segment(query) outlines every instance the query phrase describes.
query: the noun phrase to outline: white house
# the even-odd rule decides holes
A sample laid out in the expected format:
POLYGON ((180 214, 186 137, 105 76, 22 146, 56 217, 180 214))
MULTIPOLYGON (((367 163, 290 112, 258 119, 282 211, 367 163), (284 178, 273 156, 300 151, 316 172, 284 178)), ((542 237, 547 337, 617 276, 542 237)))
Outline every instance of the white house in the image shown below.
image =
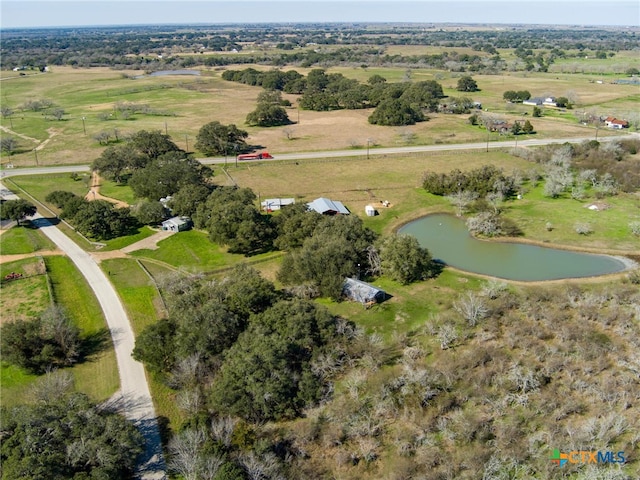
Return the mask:
POLYGON ((167 231, 171 231, 178 232, 187 230, 191 228, 191 221, 189 217, 181 216, 176 216, 162 222, 162 229, 167 231))

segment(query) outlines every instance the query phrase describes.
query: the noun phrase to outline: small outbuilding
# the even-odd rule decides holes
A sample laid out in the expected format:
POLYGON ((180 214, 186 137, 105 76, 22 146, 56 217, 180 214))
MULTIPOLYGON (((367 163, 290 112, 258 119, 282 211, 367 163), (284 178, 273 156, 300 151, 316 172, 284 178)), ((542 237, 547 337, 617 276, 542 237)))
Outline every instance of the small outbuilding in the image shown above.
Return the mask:
POLYGON ((321 214, 326 215, 338 215, 336 214, 349 215, 350 212, 346 206, 339 201, 333 200, 327 198, 321 197, 307 204, 310 210, 313 210, 321 214))
POLYGON ((188 230, 191 228, 192 224, 191 219, 185 216, 176 216, 162 222, 162 229, 166 231, 170 231, 177 232, 188 230))
POLYGON ((267 199, 261 202, 262 210, 269 212, 282 209, 280 208, 287 205, 295 204, 295 198, 273 198, 271 199, 267 199))
POLYGON ((359 302, 365 305, 369 305, 383 302, 386 298, 386 292, 368 283, 352 278, 345 278, 342 289, 342 294, 350 300, 359 302))
POLYGON ((377 210, 371 205, 366 205, 365 207, 365 211, 366 215, 372 217, 376 215, 377 214, 377 210))

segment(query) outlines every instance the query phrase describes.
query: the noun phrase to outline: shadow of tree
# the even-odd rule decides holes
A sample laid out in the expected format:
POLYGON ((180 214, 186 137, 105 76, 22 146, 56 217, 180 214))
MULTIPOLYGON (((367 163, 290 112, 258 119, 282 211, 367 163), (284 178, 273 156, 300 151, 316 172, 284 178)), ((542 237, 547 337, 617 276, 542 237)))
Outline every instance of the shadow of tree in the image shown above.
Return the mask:
POLYGON ((109 330, 105 328, 89 334, 81 338, 81 340, 78 363, 83 363, 91 360, 92 357, 110 347, 111 336, 109 330))

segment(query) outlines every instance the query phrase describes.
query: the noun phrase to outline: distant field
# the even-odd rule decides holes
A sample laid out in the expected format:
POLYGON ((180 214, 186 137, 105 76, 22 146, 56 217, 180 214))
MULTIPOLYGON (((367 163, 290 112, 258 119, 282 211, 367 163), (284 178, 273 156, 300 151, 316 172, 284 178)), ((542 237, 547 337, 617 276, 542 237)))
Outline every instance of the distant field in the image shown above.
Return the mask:
MULTIPOLYGON (((131 78, 141 72, 120 72, 104 68, 82 69, 55 66, 50 73, 11 78, 3 81, 3 103, 16 111, 12 117, 0 119, 0 125, 15 132, 19 147, 13 156, 1 156, 0 163, 21 166, 69 164, 89 164, 105 149, 93 137, 104 130, 119 137, 144 129, 166 131, 181 148, 193 149, 200 126, 215 120, 228 124, 235 124, 249 132, 249 143, 274 152, 316 151, 365 145, 368 138, 378 145, 393 146, 405 144, 408 133, 413 135, 412 143, 427 144, 484 140, 484 131, 467 125, 465 115, 430 115, 430 121, 407 127, 379 127, 367 123, 371 110, 321 112, 301 111, 296 108, 296 96, 284 95, 294 104, 287 112, 294 125, 270 128, 247 127, 244 123, 247 114, 255 108, 255 100, 262 89, 221 80, 222 69, 206 69, 201 77, 176 76, 131 78), (67 112, 62 120, 46 119, 41 112, 19 111, 27 100, 50 99, 67 112), (120 118, 114 108, 119 101, 147 105, 154 114, 137 114, 127 119, 120 118)), ((484 108, 509 119, 520 118, 523 113, 531 113, 532 107, 508 105, 502 99, 503 91, 527 89, 534 95, 570 96, 578 101, 577 108, 597 109, 601 114, 623 116, 637 107, 637 86, 594 83, 594 76, 581 74, 505 72, 499 75, 473 75, 481 91, 466 95, 483 103, 484 108)), ((550 138, 568 135, 582 135, 586 132, 568 110, 568 118, 531 119, 539 137, 550 138)), ((402 81, 407 74, 405 68, 349 67, 333 67, 326 70, 364 81, 378 73, 390 81, 402 81)), ((417 68, 409 71, 411 81, 438 80, 448 95, 461 96, 455 89, 460 74, 417 68)), ((241 69, 252 67, 265 70, 271 67, 249 65, 227 67, 241 69)), ((309 69, 293 68, 301 73, 307 73, 309 69)))

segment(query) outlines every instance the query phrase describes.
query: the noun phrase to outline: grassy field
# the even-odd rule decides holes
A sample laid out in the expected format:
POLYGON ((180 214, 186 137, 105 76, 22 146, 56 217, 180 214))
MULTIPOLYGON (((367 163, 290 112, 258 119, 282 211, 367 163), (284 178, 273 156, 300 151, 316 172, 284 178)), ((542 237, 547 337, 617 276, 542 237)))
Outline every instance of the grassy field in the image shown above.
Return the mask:
MULTIPOLYGON (((44 261, 51 285, 54 301, 63 307, 72 320, 81 330, 81 336, 88 348, 85 359, 70 369, 74 379, 76 389, 87 394, 96 401, 106 400, 117 390, 119 383, 115 355, 100 307, 89 286, 68 258, 61 256, 51 256, 44 259, 31 258, 8 264, 0 265, 0 271, 28 272, 35 263, 44 261)), ((42 312, 51 302, 45 273, 2 286, 0 301, 3 319, 16 319, 33 317, 42 312), (11 308, 20 305, 24 308, 11 308)), ((21 403, 29 396, 29 390, 32 384, 38 377, 27 373, 22 369, 3 363, 0 372, 0 390, 3 405, 9 406, 21 403)))
POLYGON ((81 329, 83 338, 90 340, 91 344, 95 344, 94 350, 85 361, 72 369, 77 389, 88 394, 92 398, 97 401, 103 401, 110 397, 119 388, 119 379, 114 350, 105 320, 98 302, 89 285, 71 261, 66 257, 48 257, 46 261, 51 281, 55 302, 64 307, 70 317, 81 329))
MULTIPOLYGON (((135 335, 139 334, 145 327, 153 323, 159 318, 166 315, 162 301, 154 283, 136 260, 128 259, 113 259, 103 261, 101 265, 103 270, 107 271, 126 309, 135 335)), ((170 427, 175 429, 181 424, 182 416, 176 405, 174 397, 175 393, 152 375, 148 375, 150 388, 158 416, 163 417, 168 420, 170 427)))
POLYGON ((35 252, 43 250, 51 250, 55 249, 55 245, 37 229, 22 226, 11 228, 10 230, 3 232, 0 238, 0 255, 22 254, 35 252))
POLYGON ((47 285, 46 269, 42 258, 31 257, 0 265, 1 290, 0 301, 0 309, 2 313, 0 324, 10 321, 20 320, 36 316, 50 305, 51 301, 47 285), (15 272, 23 277, 18 279, 9 281, 5 279, 5 275, 15 272), (28 303, 25 299, 29 299, 28 303))
MULTIPOLYGON (((19 152, 1 159, 2 164, 12 163, 16 166, 36 166, 36 156, 32 149, 38 145, 37 161, 40 165, 89 164, 106 148, 92 138, 100 132, 118 133, 119 137, 141 130, 160 130, 169 134, 179 147, 192 149, 200 126, 214 120, 235 124, 249 132, 248 142, 276 153, 316 151, 365 145, 368 138, 377 145, 394 146, 402 143, 408 132, 414 135, 413 143, 428 144, 485 140, 484 130, 467 127, 465 115, 431 115, 431 120, 403 128, 373 126, 366 122, 371 110, 321 112, 301 111, 296 108, 296 96, 285 95, 294 105, 288 112, 294 124, 288 127, 262 128, 244 126, 245 116, 255 108, 255 100, 262 89, 221 80, 221 70, 206 70, 201 77, 184 77, 176 76, 132 78, 137 72, 120 72, 102 68, 88 69, 57 67, 50 73, 16 78, 3 84, 3 98, 6 104, 17 111, 24 102, 35 99, 52 99, 68 113, 62 121, 48 120, 39 112, 25 111, 0 120, 0 125, 28 138, 19 138, 19 152), (148 105, 156 114, 137 114, 125 119, 119 117, 114 108, 120 101, 148 105)), ((505 90, 527 89, 534 95, 570 96, 577 99, 577 108, 597 109, 601 114, 622 116, 635 110, 637 103, 637 86, 595 83, 591 74, 505 72, 499 75, 474 75, 480 89, 471 96, 491 112, 503 115, 509 119, 518 118, 532 108, 507 104, 501 98, 505 90)), ((569 135, 584 135, 586 131, 569 112, 566 120, 553 115, 533 121, 538 137, 551 138, 569 135)), ((333 67, 326 70, 364 81, 378 73, 391 81, 401 81, 406 69, 333 67)), ((461 96, 455 89, 458 74, 417 68, 411 70, 411 81, 438 79, 447 95, 461 96)), ((235 68, 269 68, 263 66, 243 65, 235 68)), ((310 69, 297 68, 298 72, 305 73, 310 69)))
MULTIPOLYGON (((159 250, 153 250, 144 249, 132 252, 133 257, 155 260, 191 272, 209 272, 249 260, 245 256, 229 253, 223 248, 211 242, 208 238, 206 232, 191 230, 167 238, 158 242, 159 250)), ((267 253, 254 256, 250 258, 251 262, 260 261, 272 257, 275 253, 267 253)))

